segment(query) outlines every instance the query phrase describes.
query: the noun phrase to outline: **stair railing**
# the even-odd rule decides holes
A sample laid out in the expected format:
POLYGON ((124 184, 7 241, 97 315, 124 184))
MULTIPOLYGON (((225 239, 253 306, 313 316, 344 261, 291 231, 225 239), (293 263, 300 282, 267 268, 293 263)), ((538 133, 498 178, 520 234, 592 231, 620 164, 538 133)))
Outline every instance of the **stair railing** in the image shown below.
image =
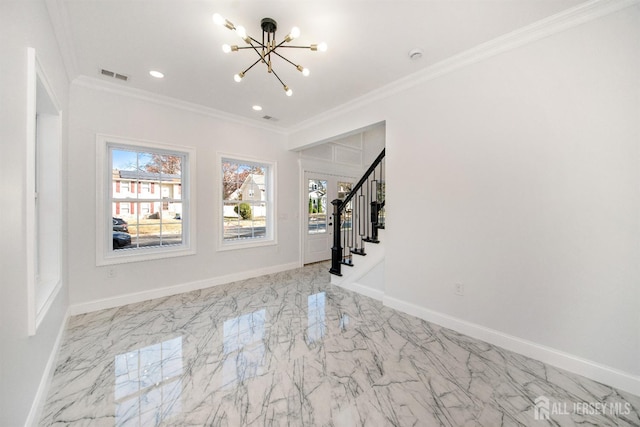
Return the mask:
POLYGON ((378 236, 378 230, 384 228, 385 216, 385 193, 384 164, 385 152, 384 148, 359 181, 351 190, 344 200, 336 199, 331 202, 333 206, 333 236, 332 259, 330 273, 341 276, 341 265, 353 266, 353 255, 366 256, 365 243, 379 243, 378 236))

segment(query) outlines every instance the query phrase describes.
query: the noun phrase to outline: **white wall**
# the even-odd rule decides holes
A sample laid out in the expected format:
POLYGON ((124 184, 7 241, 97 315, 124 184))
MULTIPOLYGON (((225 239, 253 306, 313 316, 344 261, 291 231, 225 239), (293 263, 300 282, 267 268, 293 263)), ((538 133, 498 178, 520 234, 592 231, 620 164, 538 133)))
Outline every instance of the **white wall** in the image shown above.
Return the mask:
POLYGON ((124 302, 121 296, 140 293, 144 296, 157 295, 157 289, 214 281, 220 278, 242 275, 249 270, 266 270, 283 266, 288 268, 299 263, 299 247, 298 190, 300 181, 296 154, 286 150, 284 135, 266 130, 233 123, 213 117, 107 91, 85 84, 73 83, 71 89, 71 107, 69 153, 69 268, 70 298, 73 312, 124 302), (197 199, 197 255, 115 265, 115 278, 108 278, 107 267, 96 267, 95 254, 96 201, 95 196, 96 181, 95 166, 97 133, 178 145, 192 146, 196 149, 197 199), (220 194, 216 186, 220 186, 220 165, 216 164, 216 155, 219 151, 227 154, 277 162, 277 187, 278 245, 230 251, 215 251, 220 229, 216 220, 221 202, 215 198, 220 194), (89 305, 102 300, 102 305, 89 305))
MULTIPOLYGON (((0 426, 20 426, 26 423, 32 405, 38 395, 38 388, 42 380, 46 380, 45 370, 64 320, 67 307, 67 292, 66 259, 63 260, 62 288, 35 335, 29 338, 27 330, 27 267, 25 234, 26 230, 25 216, 27 123, 26 119, 27 103, 27 47, 35 48, 37 57, 44 70, 65 117, 67 113, 68 99, 68 82, 44 1, 1 1, 0 6, 0 109, 1 176, 0 185, 2 219, 0 225, 2 232, 0 285, 0 426)), ((66 122, 63 121, 63 142, 62 147, 63 163, 66 159, 66 122)), ((63 187, 63 200, 66 196, 66 191, 63 187)), ((64 223, 62 233, 67 231, 64 223)))
POLYGON ((382 99, 375 100, 293 134, 289 143, 292 148, 348 131, 349 124, 359 127, 386 119, 387 181, 386 302, 412 312, 521 349, 552 362, 589 374, 592 361, 597 365, 591 376, 640 394, 640 186, 640 11, 638 5, 464 66, 382 99), (464 283, 465 296, 454 295, 454 283, 464 283))
POLYGON ((378 123, 373 126, 351 132, 347 135, 340 135, 328 141, 324 141, 300 150, 300 156, 304 163, 325 162, 325 169, 320 168, 315 170, 319 172, 348 174, 356 170, 359 177, 363 174, 385 147, 385 128, 384 123, 378 123))
POLYGON ((365 170, 372 164, 385 147, 386 134, 384 122, 377 125, 365 131, 363 137, 364 148, 363 159, 363 166, 365 170))

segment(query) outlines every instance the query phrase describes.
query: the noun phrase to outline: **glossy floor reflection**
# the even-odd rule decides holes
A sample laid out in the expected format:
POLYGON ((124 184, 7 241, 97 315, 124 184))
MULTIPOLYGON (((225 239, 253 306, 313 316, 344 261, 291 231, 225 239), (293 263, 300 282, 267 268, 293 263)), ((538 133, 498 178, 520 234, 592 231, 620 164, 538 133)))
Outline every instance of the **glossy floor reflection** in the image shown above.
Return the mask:
POLYGON ((294 270, 207 289, 72 317, 67 327, 50 390, 40 424, 44 426, 366 426, 384 426, 615 425, 640 425, 639 398, 384 307, 381 303, 331 285, 326 262, 294 270), (602 403, 601 411, 590 410, 582 403, 602 403))

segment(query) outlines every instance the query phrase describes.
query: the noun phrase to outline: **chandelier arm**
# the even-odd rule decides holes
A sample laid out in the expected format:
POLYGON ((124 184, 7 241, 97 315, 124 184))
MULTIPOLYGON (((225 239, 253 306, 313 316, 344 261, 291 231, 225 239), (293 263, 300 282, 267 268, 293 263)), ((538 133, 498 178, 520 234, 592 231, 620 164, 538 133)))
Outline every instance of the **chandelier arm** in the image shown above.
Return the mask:
POLYGON ((258 60, 257 60, 250 66, 241 73, 246 74, 246 72, 247 72, 262 60, 260 57, 258 60))
MULTIPOLYGON (((281 48, 290 48, 307 49, 311 49, 311 46, 288 45, 285 45, 286 41, 287 40, 283 40, 283 41, 273 47, 272 49, 266 46, 267 45, 262 45, 262 47, 267 49, 267 53, 271 53, 272 52, 276 53, 276 49, 281 48)), ((260 43, 258 42, 256 41, 256 43, 260 43)))
POLYGON ((276 51, 272 51, 272 53, 273 53, 284 60, 288 62, 292 65, 297 68, 299 66, 293 62, 285 57, 281 55, 277 52, 276 51))
POLYGON ((279 45, 275 47, 278 48, 278 47, 285 48, 290 48, 307 49, 311 49, 311 46, 307 46, 289 45, 279 45))
POLYGON ((272 70, 272 73, 278 80, 283 86, 286 86, 282 80, 280 78, 275 72, 275 71, 272 70))
POLYGON ((260 47, 264 49, 266 47, 263 45, 255 46, 252 44, 248 46, 238 46, 238 50, 245 49, 253 49, 253 51, 261 58, 257 60, 260 61, 261 61, 265 58, 263 58, 261 53, 259 52, 257 48, 260 47))
POLYGON ((286 47, 283 45, 287 42, 285 38, 284 40, 279 43, 280 44, 275 45, 273 50, 274 50, 280 47, 286 47))
POLYGON ((248 37, 260 46, 255 46, 251 43, 249 43, 250 46, 245 47, 248 48, 252 48, 257 54, 260 58, 262 58, 262 54, 259 52, 257 48, 260 47, 264 49, 264 45, 260 44, 261 43, 257 41, 251 37, 248 37))

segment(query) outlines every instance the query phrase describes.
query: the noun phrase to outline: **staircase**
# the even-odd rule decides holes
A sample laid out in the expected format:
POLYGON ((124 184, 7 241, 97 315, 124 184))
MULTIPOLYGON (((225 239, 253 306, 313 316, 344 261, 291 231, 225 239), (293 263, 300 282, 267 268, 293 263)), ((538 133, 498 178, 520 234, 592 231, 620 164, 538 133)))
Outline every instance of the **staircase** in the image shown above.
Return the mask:
MULTIPOLYGON (((332 258, 330 273, 334 275, 332 283, 345 286, 367 277, 367 274, 383 267, 384 252, 381 239, 385 225, 385 188, 384 165, 385 151, 384 148, 362 177, 343 200, 337 199, 332 201, 333 209, 333 235, 332 258)), ((383 291, 382 286, 375 284, 371 289, 383 291)), ((373 277, 383 277, 378 271, 373 277)), ((367 294, 361 288, 357 291, 367 294)))

